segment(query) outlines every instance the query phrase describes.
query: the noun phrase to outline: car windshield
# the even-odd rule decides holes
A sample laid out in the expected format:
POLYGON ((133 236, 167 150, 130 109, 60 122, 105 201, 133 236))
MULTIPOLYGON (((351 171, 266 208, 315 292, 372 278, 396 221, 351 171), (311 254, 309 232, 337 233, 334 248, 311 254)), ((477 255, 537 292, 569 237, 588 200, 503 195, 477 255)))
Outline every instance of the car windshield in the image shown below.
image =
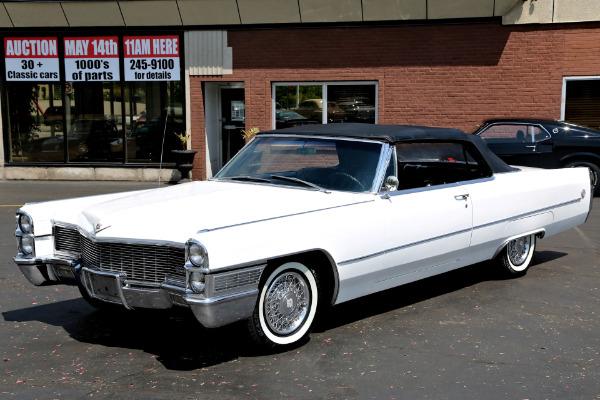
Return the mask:
POLYGON ((287 185, 324 190, 336 190, 354 192, 369 192, 373 186, 383 144, 378 142, 343 139, 309 138, 268 136, 260 136, 247 146, 227 165, 214 178, 223 179, 287 185))

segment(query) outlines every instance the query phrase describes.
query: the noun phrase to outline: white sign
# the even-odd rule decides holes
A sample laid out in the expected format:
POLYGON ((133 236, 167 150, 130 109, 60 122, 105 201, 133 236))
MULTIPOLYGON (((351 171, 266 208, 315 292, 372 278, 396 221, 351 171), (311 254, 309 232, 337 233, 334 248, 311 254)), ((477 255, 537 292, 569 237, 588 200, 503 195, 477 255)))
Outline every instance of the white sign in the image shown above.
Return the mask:
POLYGON ((125 81, 175 81, 180 80, 180 55, 179 36, 175 35, 164 35, 162 36, 127 36, 123 38, 124 50, 124 64, 125 81))
POLYGON ((32 37, 28 38, 4 38, 6 77, 6 81, 59 81, 59 64, 57 46, 57 38, 37 37, 32 37))
POLYGON ((120 81, 119 64, 118 41, 117 37, 77 37, 77 38, 64 38, 65 52, 65 70, 66 80, 73 81, 120 81))

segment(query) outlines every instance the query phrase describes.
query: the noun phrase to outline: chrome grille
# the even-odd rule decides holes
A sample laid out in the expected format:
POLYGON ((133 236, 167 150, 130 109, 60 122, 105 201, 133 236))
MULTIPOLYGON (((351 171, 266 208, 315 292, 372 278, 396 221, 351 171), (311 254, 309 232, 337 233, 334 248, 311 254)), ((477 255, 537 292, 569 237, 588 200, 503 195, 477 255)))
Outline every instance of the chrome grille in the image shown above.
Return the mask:
POLYGON ((80 235, 78 231, 74 229, 71 229, 54 225, 53 230, 55 249, 58 251, 80 254, 80 235))
POLYGON ((131 244, 112 242, 97 242, 87 238, 74 229, 54 226, 55 250, 78 254, 81 258, 82 266, 109 272, 126 272, 128 280, 158 283, 165 281, 169 277, 178 277, 185 282, 185 252, 183 248, 145 244, 131 244))
POLYGON ((214 279, 214 291, 219 292, 238 288, 251 285, 254 286, 258 285, 259 280, 264 267, 265 266, 237 272, 216 275, 214 279))

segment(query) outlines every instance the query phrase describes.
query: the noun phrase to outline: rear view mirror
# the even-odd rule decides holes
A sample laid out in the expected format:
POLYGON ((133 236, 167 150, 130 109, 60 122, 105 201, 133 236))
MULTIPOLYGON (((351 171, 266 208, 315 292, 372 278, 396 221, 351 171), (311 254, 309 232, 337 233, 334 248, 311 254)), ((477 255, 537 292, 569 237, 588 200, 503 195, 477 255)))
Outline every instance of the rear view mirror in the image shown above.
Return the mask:
POLYGON ((391 175, 386 178, 384 183, 385 191, 384 198, 389 198, 389 192, 391 191, 395 191, 397 190, 399 185, 399 181, 397 177, 392 175, 391 175))

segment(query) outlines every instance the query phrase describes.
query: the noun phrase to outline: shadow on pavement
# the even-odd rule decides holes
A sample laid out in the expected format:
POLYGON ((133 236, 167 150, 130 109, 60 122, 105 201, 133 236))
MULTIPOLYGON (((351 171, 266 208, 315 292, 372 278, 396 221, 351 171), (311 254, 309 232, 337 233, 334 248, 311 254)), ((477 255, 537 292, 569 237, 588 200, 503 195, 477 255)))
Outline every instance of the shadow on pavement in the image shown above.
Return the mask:
MULTIPOLYGON (((43 305, 39 305, 1 313, 6 321, 36 321, 63 328, 76 341, 110 347, 138 349, 155 356, 167 369, 185 371, 208 367, 233 360, 243 356, 250 357, 267 354, 249 341, 244 322, 216 329, 205 329, 195 319, 189 310, 177 307, 167 310, 146 310, 107 312, 95 310, 82 299, 74 299, 43 305)), ((490 263, 482 263, 409 284, 335 306, 321 318, 315 329, 316 332, 324 332, 362 319, 394 310, 486 281, 504 279, 490 263)), ((535 253, 532 269, 543 263, 562 257, 567 254, 549 251, 535 253)), ((282 353, 290 348, 277 350, 282 353)))
MULTIPOLYGON (((514 279, 505 276, 493 262, 482 262, 442 274, 380 292, 371 295, 346 302, 332 308, 321 317, 314 331, 321 332, 356 322, 362 319, 399 309, 430 299, 487 281, 496 281, 514 279)), ((566 253, 550 251, 534 252, 529 274, 542 264, 566 256, 566 253)))

